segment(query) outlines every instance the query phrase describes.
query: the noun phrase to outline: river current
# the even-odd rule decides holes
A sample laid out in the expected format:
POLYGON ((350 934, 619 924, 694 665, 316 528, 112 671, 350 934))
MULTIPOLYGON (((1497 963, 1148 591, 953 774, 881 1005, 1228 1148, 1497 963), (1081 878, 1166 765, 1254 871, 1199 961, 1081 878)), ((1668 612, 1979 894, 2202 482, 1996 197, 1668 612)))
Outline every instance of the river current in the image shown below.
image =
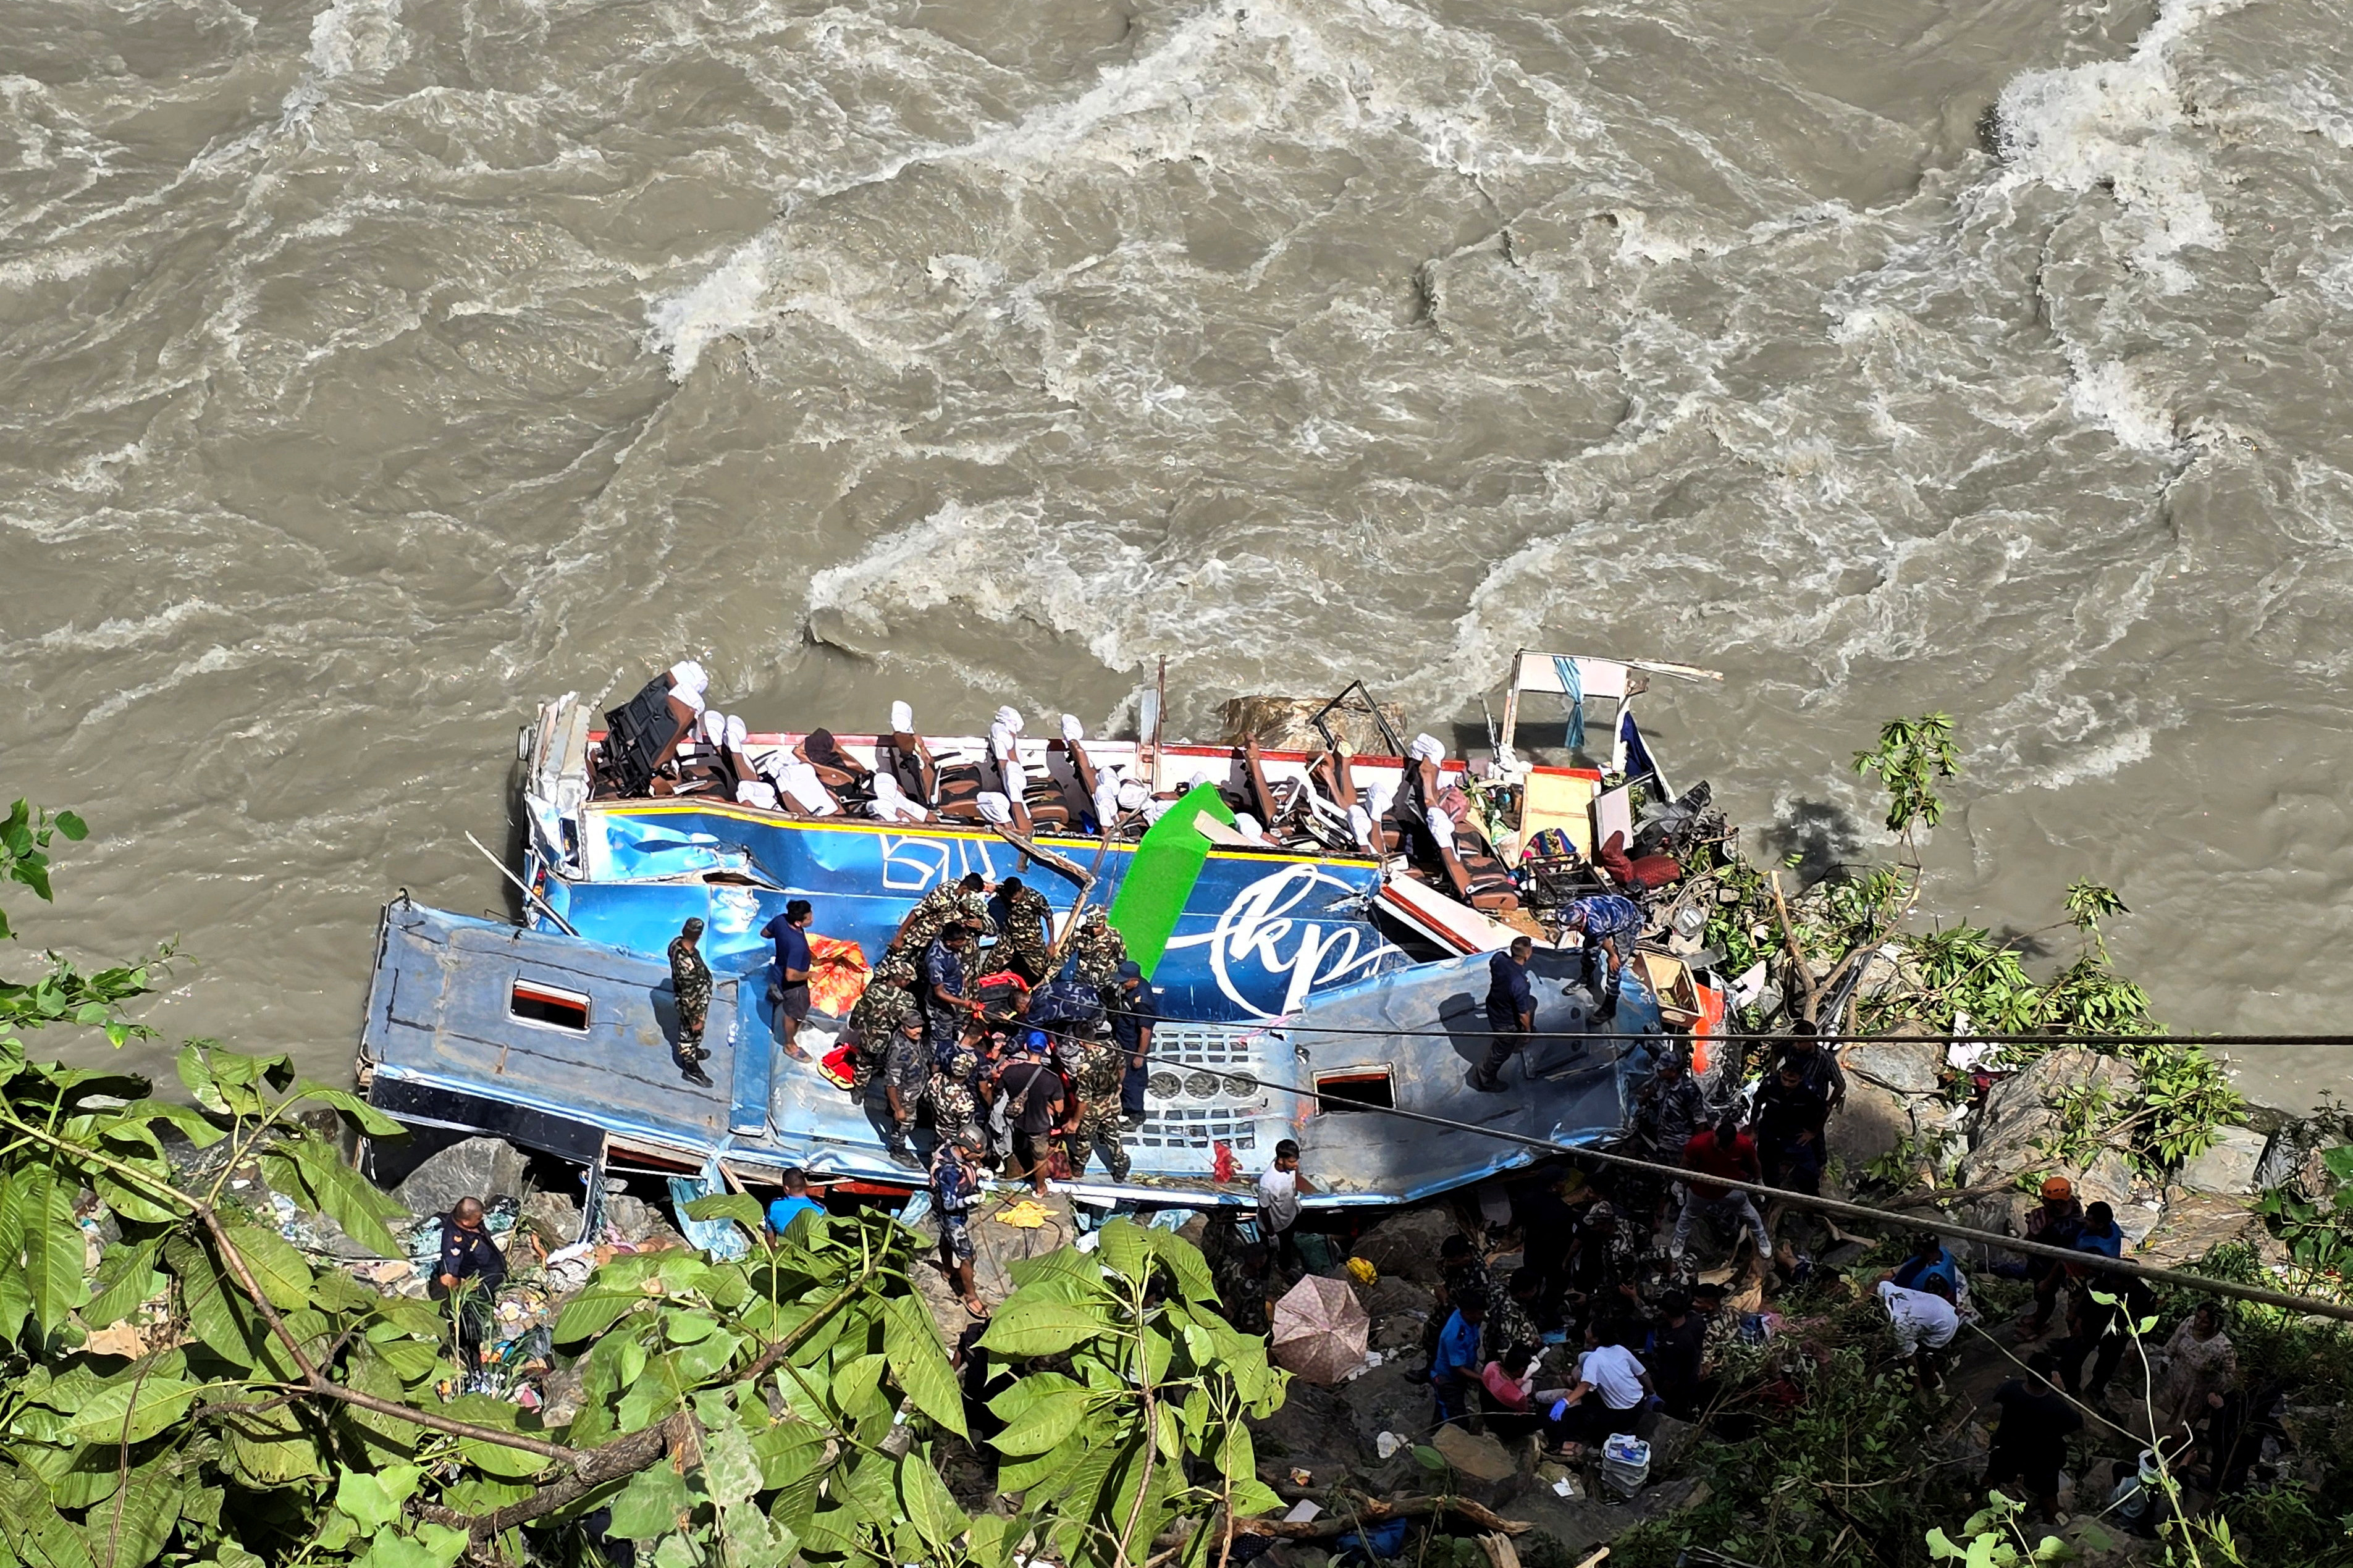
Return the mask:
MULTIPOLYGON (((1678 782, 1709 777, 1757 848, 1862 858, 1889 851, 1848 758, 1891 715, 1950 710, 1965 748, 1925 908, 2007 931, 2052 925, 2071 879, 2113 882, 2132 906, 2109 940, 2173 1024, 2217 1030, 2337 1029, 2353 994, 2347 605, 2353 577, 2353 29, 2320 0, 1672 0, 1530 6, 1499 0, 789 4, 628 0, 0 0, 0 786, 82 811, 97 837, 68 853, 54 911, 11 889, 17 971, 40 945, 119 955, 177 932, 187 952, 155 1023, 348 1070, 380 900, 400 887, 461 910, 507 905, 463 831, 505 845, 515 730, 543 694, 622 692, 686 652, 753 725, 871 729, 901 695, 934 731, 973 728, 1000 701, 1119 727, 1166 658, 1173 733, 1214 740, 1223 697, 1368 683, 1425 728, 1475 742, 1516 647, 1673 658, 1724 670, 1722 689, 1661 690, 1645 712, 1678 782)), ((2341 1054, 2261 1049, 2242 1058, 2249 1090, 2296 1107, 2343 1078, 2341 1054)))

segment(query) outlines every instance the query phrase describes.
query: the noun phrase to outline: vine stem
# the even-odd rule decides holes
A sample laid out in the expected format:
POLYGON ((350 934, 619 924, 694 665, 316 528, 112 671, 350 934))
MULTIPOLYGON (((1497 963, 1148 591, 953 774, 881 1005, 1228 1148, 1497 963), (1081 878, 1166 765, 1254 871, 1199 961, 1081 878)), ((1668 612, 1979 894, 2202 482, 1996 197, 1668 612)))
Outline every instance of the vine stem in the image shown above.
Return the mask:
POLYGON ((1116 1561, 1120 1568, 1129 1568, 1131 1541, 1143 1515, 1153 1477, 1158 1440, 1156 1399, 1149 1362, 1149 1336, 1143 1287, 1138 1285, 1135 1300, 1135 1339, 1138 1384, 1141 1397, 1145 1436, 1136 1496, 1116 1544, 1116 1561))

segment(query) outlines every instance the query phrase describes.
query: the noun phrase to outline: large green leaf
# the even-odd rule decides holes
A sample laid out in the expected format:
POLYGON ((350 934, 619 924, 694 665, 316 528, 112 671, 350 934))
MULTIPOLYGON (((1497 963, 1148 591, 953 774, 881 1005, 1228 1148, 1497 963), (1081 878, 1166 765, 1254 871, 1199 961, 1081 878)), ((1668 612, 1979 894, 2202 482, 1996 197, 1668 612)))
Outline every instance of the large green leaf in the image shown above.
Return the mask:
POLYGON ((265 1297, 282 1312, 300 1309, 310 1304, 312 1278, 310 1268, 293 1247, 275 1230, 254 1225, 240 1225, 226 1228, 226 1236, 265 1297))
POLYGON ((991 1405, 1008 1424, 993 1441, 999 1451, 1012 1455, 1029 1455, 1047 1452, 1069 1437, 1085 1415, 1092 1396, 1087 1388, 1054 1374, 1039 1374, 1025 1378, 991 1405), (1024 1385, 1043 1381, 1051 1376, 1054 1384, 1032 1391, 1024 1385))
POLYGON ((652 1299, 639 1282, 608 1282, 601 1276, 563 1307, 552 1331, 556 1344, 569 1344, 601 1335, 623 1316, 652 1299))
MULTIPOLYGON (((459 1438, 459 1447, 465 1458, 490 1475, 512 1481, 530 1479, 546 1468, 551 1461, 529 1451, 478 1438, 459 1438)), ((518 1407, 487 1394, 472 1394, 461 1397, 444 1407, 446 1415, 471 1425, 516 1433, 522 1429, 518 1407)))
POLYGON ((842 1418, 854 1421, 865 1416, 888 1413, 889 1402, 879 1394, 880 1383, 887 1365, 883 1355, 871 1353, 849 1358, 838 1367, 828 1387, 820 1384, 820 1391, 827 1394, 842 1418))
POLYGON ((969 1521, 926 1456, 912 1451, 900 1460, 897 1479, 900 1503, 905 1514, 932 1552, 930 1562, 953 1558, 952 1543, 965 1533, 969 1521))
POLYGON ((153 1267, 161 1250, 160 1237, 137 1243, 119 1243, 105 1253, 96 1275, 95 1292, 79 1312, 85 1325, 101 1329, 117 1321, 168 1286, 169 1281, 153 1267))
POLYGON ((685 1479, 670 1464, 659 1463, 637 1473, 612 1500, 609 1533, 629 1540, 650 1540, 675 1531, 692 1512, 696 1500, 685 1479))
POLYGON ((157 1459, 134 1471, 128 1484, 86 1519, 85 1532, 95 1568, 142 1568, 161 1552, 178 1521, 187 1485, 167 1459, 157 1459))
POLYGON ((1155 1251, 1143 1226, 1124 1216, 1112 1219, 1100 1228, 1098 1254, 1105 1266, 1131 1283, 1142 1283, 1151 1273, 1155 1251))
POLYGON ((228 1107, 217 1079, 207 1060, 207 1053, 192 1041, 182 1048, 176 1059, 176 1071, 199 1108, 217 1113, 227 1112, 228 1107))
POLYGON ((886 1298, 883 1302, 884 1352, 891 1375, 915 1407, 941 1427, 966 1437, 962 1394, 929 1313, 913 1295, 886 1298))
POLYGON ((1214 1280, 1200 1251, 1193 1243, 1171 1233, 1152 1229, 1147 1232, 1156 1255, 1175 1277, 1181 1294, 1190 1300, 1215 1304, 1219 1299, 1214 1280))
POLYGON ((321 1211, 356 1242, 383 1257, 401 1257, 402 1249, 388 1227, 391 1222, 406 1216, 402 1205, 360 1176, 334 1150, 312 1139, 291 1144, 290 1152, 321 1211))
POLYGON ((728 1220, 740 1225, 755 1235, 761 1230, 765 1213, 756 1199, 746 1194, 724 1193, 691 1199, 685 1205, 686 1216, 696 1221, 728 1220))
POLYGON ((828 1439, 823 1428, 809 1423, 788 1417, 750 1436, 750 1443, 760 1467, 763 1490, 787 1489, 813 1477, 824 1461, 828 1439))
POLYGON ((29 1471, 12 1467, 0 1471, 0 1535, 23 1568, 94 1568, 80 1533, 56 1510, 42 1482, 29 1471))
POLYGON ((46 1479, 53 1504, 63 1511, 73 1512, 89 1508, 112 1496, 123 1481, 121 1450, 84 1443, 69 1451, 49 1449, 27 1443, 17 1447, 19 1457, 46 1479), (62 1452, 70 1455, 62 1469, 51 1468, 50 1456, 62 1452))
MULTIPOLYGON (((348 1405, 337 1412, 337 1421, 349 1424, 380 1465, 406 1459, 422 1436, 423 1429, 404 1419, 348 1405)), ((404 1379, 383 1361, 379 1353, 383 1347, 364 1342, 354 1346, 344 1363, 344 1382, 354 1390, 393 1402, 402 1401, 407 1393, 404 1379)))
POLYGON ((227 1439, 226 1450, 237 1471, 249 1483, 266 1489, 295 1481, 323 1478, 328 1473, 316 1445, 290 1407, 270 1410, 237 1412, 220 1418, 227 1439))
POLYGON ((372 1138, 394 1138, 405 1135, 406 1130, 400 1123, 351 1091, 301 1079, 294 1086, 294 1095, 331 1107, 352 1120, 362 1132, 372 1138))
POLYGON ((167 1123, 190 1143, 199 1148, 208 1147, 228 1135, 201 1110, 193 1106, 153 1099, 141 1099, 121 1109, 117 1114, 119 1118, 149 1125, 158 1122, 167 1123))
POLYGON ((174 1223, 182 1217, 179 1211, 153 1198, 144 1187, 122 1181, 109 1173, 102 1172, 94 1176, 93 1188, 111 1211, 122 1219, 141 1224, 158 1225, 174 1223))
POLYGON ((746 1502, 764 1488, 760 1460, 740 1422, 733 1420, 707 1430, 702 1447, 704 1489, 722 1506, 733 1507, 746 1502))
POLYGON ((179 1420, 203 1385, 174 1377, 153 1374, 143 1369, 132 1369, 96 1390, 72 1415, 68 1429, 82 1441, 110 1445, 143 1442, 179 1420))
POLYGON ((72 1211, 72 1191, 44 1167, 30 1166, 20 1169, 16 1181, 23 1184, 21 1243, 25 1282, 35 1321, 47 1334, 61 1331, 86 1296, 82 1269, 85 1253, 84 1237, 72 1211))
POLYGON ((394 1464, 371 1474, 345 1468, 338 1477, 336 1506, 364 1528, 372 1531, 387 1527, 401 1516, 402 1505, 415 1493, 424 1473, 420 1466, 394 1464))
POLYGON ((1026 1289, 1018 1292, 995 1316, 980 1343, 987 1349, 1017 1358, 1059 1354, 1085 1341, 1111 1331, 1113 1326, 1103 1315, 1069 1302, 1034 1297, 1026 1289))
POLYGON ((1093 1453, 1116 1439, 1122 1426, 1102 1413, 1089 1413, 1061 1443, 1029 1458, 1005 1458, 999 1468, 999 1487, 1007 1492, 1028 1492, 1034 1502, 1057 1494, 1071 1474, 1093 1453))

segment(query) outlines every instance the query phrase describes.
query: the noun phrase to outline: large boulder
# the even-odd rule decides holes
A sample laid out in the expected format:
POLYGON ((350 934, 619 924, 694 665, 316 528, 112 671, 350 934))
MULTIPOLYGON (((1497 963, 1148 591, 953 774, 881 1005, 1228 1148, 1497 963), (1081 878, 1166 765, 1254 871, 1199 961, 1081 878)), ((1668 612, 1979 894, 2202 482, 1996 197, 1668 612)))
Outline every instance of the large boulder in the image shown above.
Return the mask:
POLYGON ((1278 1458, 1283 1467, 1307 1468, 1321 1479, 1358 1467, 1371 1452, 1361 1447, 1351 1413, 1340 1391, 1294 1379, 1282 1406, 1269 1417, 1250 1421, 1260 1458, 1278 1458))
POLYGON ((445 1215, 460 1198, 472 1196, 487 1204, 496 1196, 521 1196, 525 1188, 525 1154, 502 1140, 474 1136, 461 1141, 427 1158, 400 1184, 394 1194, 414 1215, 420 1216, 445 1215))
POLYGON ((1850 1079, 1860 1079, 1903 1094, 1918 1095, 1934 1094, 1939 1089, 1946 1048, 1941 1040, 1925 1039, 1882 1041, 1849 1046, 1841 1051, 1841 1062, 1850 1079))
POLYGON ((1980 1117, 1976 1142, 1962 1168, 1963 1184, 1973 1187, 1997 1184, 2036 1172, 2061 1172, 2063 1166, 2047 1147, 2062 1136, 2062 1119, 2055 1106, 2070 1096, 2089 1091, 2105 1095, 2105 1108, 2098 1119, 2101 1128, 2122 1119, 2139 1089, 2137 1072, 2125 1061, 2079 1049, 2054 1049, 1994 1088, 1989 1093, 1980 1117))
POLYGON ((1383 1351, 1401 1351, 1419 1346, 1424 1337, 1425 1329, 1436 1302, 1431 1289, 1399 1277, 1383 1274, 1370 1286, 1356 1286, 1356 1291, 1372 1321, 1367 1348, 1383 1351))
POLYGON ((2291 1121, 2275 1130, 2253 1175, 2254 1185, 2263 1190, 2299 1184, 2309 1196, 2316 1194, 2325 1186, 2326 1171, 2321 1160, 2327 1149, 2340 1140, 2318 1118, 2291 1121))
POLYGON ((2242 1198, 2220 1194, 2176 1191, 2170 1192, 2162 1219, 2128 1255, 2135 1259, 2164 1267, 2176 1267, 2200 1259, 2216 1247, 2245 1238, 2251 1230, 2261 1230, 2258 1220, 2242 1198))
POLYGON ((1851 1079, 1843 1110, 1831 1117, 1825 1132, 1826 1153, 1841 1163, 1850 1184, 1870 1163, 1894 1152, 1902 1141, 1915 1133, 1912 1111, 1905 1097, 1869 1080, 1851 1079))
POLYGON ((1406 1210, 1390 1215, 1360 1237, 1352 1253, 1371 1262, 1382 1276, 1396 1276, 1427 1284, 1438 1281, 1440 1249, 1446 1239, 1461 1233, 1461 1227, 1447 1209, 1431 1206, 1406 1210))
POLYGON ((1451 1424, 1440 1426, 1429 1442, 1447 1461, 1453 1472, 1452 1492, 1494 1508, 1508 1502, 1521 1489, 1523 1479, 1517 1457, 1493 1436, 1471 1433, 1462 1426, 1451 1424))
POLYGON ((2211 1146, 2185 1163, 2176 1180, 2179 1185, 2191 1192, 2241 1195, 2254 1189, 2256 1175, 2271 1140, 2265 1135, 2242 1127, 2222 1128, 2211 1146))
POLYGON ((1436 1416, 1434 1395, 1427 1378, 1409 1376, 1404 1365, 1392 1360, 1341 1385, 1337 1391, 1348 1411, 1360 1447, 1368 1455, 1377 1454, 1379 1435, 1385 1430, 1412 1442, 1423 1441, 1436 1416))

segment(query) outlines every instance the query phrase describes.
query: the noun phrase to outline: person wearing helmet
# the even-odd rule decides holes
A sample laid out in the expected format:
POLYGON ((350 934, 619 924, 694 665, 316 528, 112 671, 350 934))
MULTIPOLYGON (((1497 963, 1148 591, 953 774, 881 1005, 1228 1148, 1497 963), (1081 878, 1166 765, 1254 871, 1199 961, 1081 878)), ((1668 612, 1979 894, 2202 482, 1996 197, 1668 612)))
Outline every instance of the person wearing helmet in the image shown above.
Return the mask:
MULTIPOLYGON (((2040 1206, 2026 1221, 2026 1239, 2062 1248, 2073 1248, 2083 1230, 2085 1212, 2068 1178, 2053 1175, 2042 1183, 2040 1206)), ((2020 1338, 2032 1341, 2046 1331, 2066 1281, 2066 1265, 2035 1257, 2029 1261, 2029 1274, 2035 1285, 2035 1302, 2020 1338)))

